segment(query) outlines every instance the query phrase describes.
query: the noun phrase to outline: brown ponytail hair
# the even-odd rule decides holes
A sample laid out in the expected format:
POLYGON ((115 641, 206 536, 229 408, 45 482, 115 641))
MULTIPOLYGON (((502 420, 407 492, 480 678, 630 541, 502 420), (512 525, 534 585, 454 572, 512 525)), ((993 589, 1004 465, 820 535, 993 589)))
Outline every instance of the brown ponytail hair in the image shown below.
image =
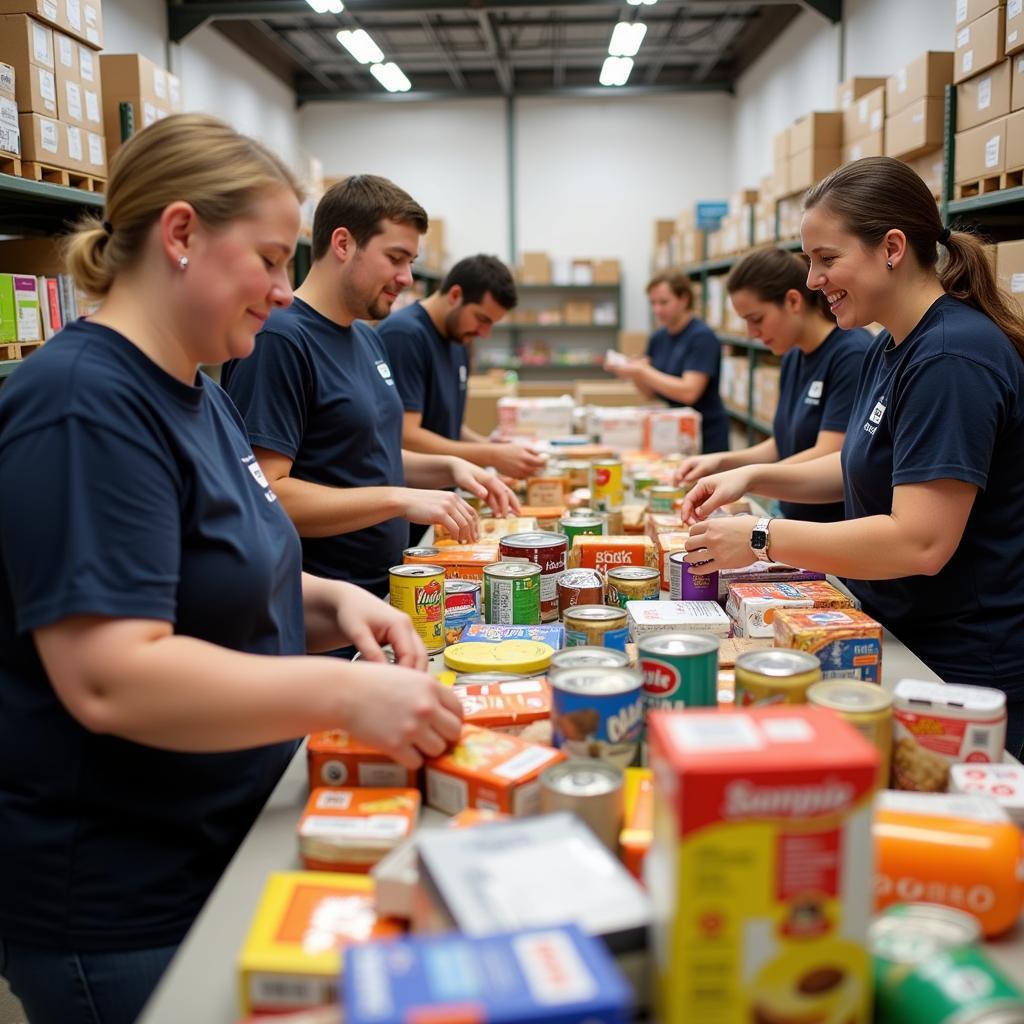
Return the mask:
POLYGON ((815 312, 834 324, 826 298, 820 291, 811 289, 807 286, 808 264, 806 257, 778 248, 763 248, 752 252, 746 256, 733 268, 726 282, 726 288, 730 295, 742 290, 750 291, 761 301, 771 303, 781 307, 788 292, 794 289, 801 295, 808 310, 815 312))
POLYGON ((105 297, 117 276, 137 263, 151 228, 168 204, 180 200, 190 203, 205 224, 215 229, 247 215, 262 190, 285 186, 301 201, 304 193, 295 176, 278 157, 254 140, 240 134, 220 120, 201 114, 178 114, 159 121, 133 136, 119 149, 112 162, 105 200, 104 220, 88 215, 63 242, 64 261, 77 286, 91 298, 105 297))
POLYGON ((898 229, 905 233, 909 247, 923 270, 934 270, 944 291, 988 316, 1008 338, 1024 360, 1024 321, 1001 292, 982 246, 974 235, 960 231, 946 233, 932 194, 921 178, 907 164, 889 157, 868 157, 843 165, 809 190, 804 201, 805 211, 819 205, 841 218, 847 230, 869 248, 879 247, 888 231, 898 229), (945 246, 948 254, 938 269, 938 243, 945 246))

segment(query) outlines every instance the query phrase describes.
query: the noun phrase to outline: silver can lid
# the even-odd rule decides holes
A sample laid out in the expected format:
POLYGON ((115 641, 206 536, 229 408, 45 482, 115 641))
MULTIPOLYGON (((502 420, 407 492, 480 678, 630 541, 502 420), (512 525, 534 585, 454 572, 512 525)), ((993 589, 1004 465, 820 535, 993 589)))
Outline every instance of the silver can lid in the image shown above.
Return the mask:
POLYGON ((868 713, 888 710, 892 705, 892 696, 879 685, 855 680, 831 679, 815 683, 807 690, 807 701, 818 706, 830 708, 838 711, 868 713))
POLYGON ((484 573, 488 576, 503 578, 521 578, 539 575, 542 571, 538 564, 527 562, 499 562, 484 567, 484 573))
POLYGON ((703 655, 719 651, 719 641, 711 636, 682 633, 661 633, 639 638, 638 649, 640 654, 651 654, 683 657, 703 655))
POLYGON ((389 571, 391 575, 405 577, 421 577, 443 575, 445 570, 440 566, 425 564, 405 564, 393 567, 389 571))
POLYGON ((744 652, 736 658, 736 668, 755 674, 776 678, 783 678, 800 675, 820 669, 820 660, 814 655, 804 651, 785 649, 768 649, 744 652))
POLYGON ((596 666, 561 669, 549 673, 549 682, 554 689, 573 693, 596 694, 618 694, 638 690, 642 687, 643 677, 638 670, 628 668, 617 668, 596 666))
POLYGON ((650 580, 656 578, 660 578, 660 573, 658 569, 647 566, 620 566, 609 569, 607 573, 608 577, 612 578, 628 580, 650 580))
POLYGON ((978 922, 973 916, 955 909, 931 903, 908 903, 894 905, 874 920, 869 928, 868 945, 872 955, 891 962, 911 964, 920 963, 945 950, 973 945, 981 941, 981 930, 978 922))
POLYGON ((628 656, 624 652, 613 649, 594 646, 580 646, 563 649, 555 652, 551 659, 551 671, 572 668, 595 667, 624 668, 629 666, 628 656))
POLYGON ((445 588, 446 594, 467 593, 477 592, 481 589, 481 585, 478 581, 457 579, 446 580, 445 588))
POLYGON ((624 778, 623 770, 612 764, 594 759, 573 759, 553 766, 545 770, 541 776, 541 784, 548 789, 568 796, 593 797, 615 792, 622 787, 624 778))
POLYGON ((403 551, 403 556, 408 557, 434 557, 440 554, 440 549, 436 547, 428 546, 422 547, 412 547, 408 548, 403 551))
POLYGON ((567 545, 567 539, 564 534, 547 531, 534 531, 507 535, 500 540, 500 545, 504 547, 531 549, 539 549, 551 547, 563 547, 567 545))
POLYGON ((611 606, 591 604, 589 605, 578 605, 566 610, 566 616, 571 616, 572 618, 594 623, 609 622, 615 622, 624 618, 625 614, 620 608, 611 606))

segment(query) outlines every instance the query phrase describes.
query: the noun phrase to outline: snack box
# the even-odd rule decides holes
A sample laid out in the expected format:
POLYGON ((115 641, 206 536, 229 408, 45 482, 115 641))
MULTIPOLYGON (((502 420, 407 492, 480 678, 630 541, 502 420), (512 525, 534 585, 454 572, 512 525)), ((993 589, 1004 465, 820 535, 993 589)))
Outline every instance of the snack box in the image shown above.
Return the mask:
POLYGON ((298 826, 299 847, 304 867, 308 870, 365 872, 413 833, 422 801, 418 789, 366 788, 319 788, 312 791, 298 826))
POLYGON ((755 582, 729 584, 726 610, 735 624, 735 635, 742 637, 772 637, 774 633, 773 621, 776 611, 785 608, 852 608, 852 602, 825 580, 805 583, 755 582))
POLYGON ((704 633, 720 637, 728 637, 732 626, 729 618, 717 603, 712 601, 663 601, 628 601, 626 607, 630 636, 634 641, 643 636, 665 632, 704 633))
POLYGON ((661 591, 671 591, 671 578, 670 555, 676 552, 685 550, 688 533, 684 529, 676 532, 668 532, 660 533, 655 537, 656 555, 661 576, 661 591))
POLYGON ((564 504, 550 505, 536 505, 530 504, 521 506, 520 516, 535 519, 540 530, 558 532, 559 523, 565 514, 566 508, 564 504))
POLYGON ((631 767, 625 769, 624 792, 624 812, 623 827, 620 833, 620 853, 623 864, 635 878, 642 881, 643 863, 652 842, 654 801, 652 770, 645 768, 631 767))
POLYGON ((702 415, 689 407, 648 413, 644 429, 644 448, 648 451, 668 455, 677 453, 685 456, 699 454, 702 447, 702 415))
MULTIPOLYGON (((486 545, 498 541, 503 537, 510 534, 522 532, 532 532, 538 529, 536 518, 521 516, 511 517, 481 517, 478 521, 478 544, 482 543, 486 545)), ((435 543, 443 541, 452 541, 457 543, 457 538, 453 536, 443 524, 438 523, 433 525, 435 543)))
POLYGON ((414 1022, 502 1024, 625 1024, 632 1019, 632 997, 628 985, 605 947, 572 924, 469 938, 458 934, 422 936, 346 950, 343 1001, 346 1024, 410 1024, 414 1022))
POLYGON ((988 796, 996 802, 1018 826, 1024 827, 1024 765, 1002 763, 996 764, 972 763, 953 765, 950 770, 950 792, 988 796))
POLYGON ((484 566, 493 564, 500 561, 500 553, 498 544, 472 544, 464 545, 454 544, 450 546, 440 546, 432 548, 410 549, 403 554, 404 564, 431 564, 444 569, 446 579, 465 579, 482 582, 484 566), (425 553, 410 553, 421 551, 425 553))
POLYGON ((509 625, 476 623, 465 626, 460 637, 460 643, 474 642, 497 643, 510 640, 520 640, 544 643, 556 650, 560 649, 564 646, 565 636, 565 627, 560 623, 555 623, 536 625, 509 625))
POLYGON ((791 704, 735 711, 688 709, 684 712, 652 711, 648 718, 648 754, 655 781, 654 839, 644 866, 651 903, 659 908, 651 938, 658 1021, 841 1021, 845 1024, 868 1024, 872 1018, 872 964, 866 945, 872 898, 871 820, 879 752, 853 727, 829 710, 791 704))
POLYGON ((344 946, 402 935, 401 923, 378 917, 374 899, 374 883, 368 876, 328 872, 295 872, 270 873, 238 959, 242 1014, 273 1014, 318 1007, 336 1002, 344 946))
POLYGON ((561 751, 527 741, 507 733, 465 725, 459 742, 451 751, 425 762, 425 783, 426 803, 442 812, 456 814, 468 807, 496 810, 518 817, 539 813, 540 807, 540 775, 547 768, 566 759, 561 751))
POLYGON ((877 683, 881 682, 882 638, 882 626, 865 613, 852 609, 840 609, 780 610, 775 614, 774 625, 775 646, 804 650, 816 655, 820 659, 823 678, 848 678, 877 683))
POLYGON ((454 684, 453 691, 462 704, 464 723, 518 735, 531 723, 550 720, 551 710, 551 690, 545 677, 520 678, 484 683, 454 684))
POLYGON ((657 566, 655 547, 650 537, 631 535, 582 535, 574 538, 568 556, 569 568, 588 568, 602 571, 621 566, 657 566))
POLYGON ((719 591, 718 598, 723 601, 727 598, 729 585, 736 583, 766 583, 781 582, 800 583, 826 579, 824 573, 796 568, 783 563, 759 561, 747 566, 734 569, 724 569, 719 572, 719 591))
POLYGON ((417 787, 417 773, 400 765, 384 753, 355 741, 345 730, 331 730, 310 735, 307 745, 307 754, 310 789, 328 786, 417 787))

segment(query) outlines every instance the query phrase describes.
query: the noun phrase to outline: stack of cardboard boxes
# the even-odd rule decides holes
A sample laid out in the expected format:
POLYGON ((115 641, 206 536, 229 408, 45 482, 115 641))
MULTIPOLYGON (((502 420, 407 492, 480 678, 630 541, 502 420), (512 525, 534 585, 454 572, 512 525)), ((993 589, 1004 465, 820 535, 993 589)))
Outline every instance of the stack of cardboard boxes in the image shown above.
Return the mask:
POLYGON ((181 87, 178 78, 141 54, 104 54, 100 59, 103 87, 104 117, 108 153, 111 159, 123 141, 136 132, 182 109, 181 87))
POLYGON ((855 77, 841 83, 837 90, 837 106, 843 117, 843 137, 842 160, 843 164, 863 158, 884 155, 884 127, 886 92, 884 78, 870 77, 855 77))

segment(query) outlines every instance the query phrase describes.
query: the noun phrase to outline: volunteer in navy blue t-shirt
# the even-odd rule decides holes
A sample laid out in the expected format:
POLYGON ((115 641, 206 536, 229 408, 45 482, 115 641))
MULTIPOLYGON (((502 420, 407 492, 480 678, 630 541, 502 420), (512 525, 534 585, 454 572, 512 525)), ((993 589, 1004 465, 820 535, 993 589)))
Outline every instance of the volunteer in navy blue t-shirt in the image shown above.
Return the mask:
POLYGON ((287 269, 299 227, 299 189, 288 169, 268 151, 210 117, 178 114, 146 129, 124 144, 112 164, 104 221, 89 220, 68 241, 67 264, 79 288, 102 301, 95 315, 68 325, 12 375, 0 399, 0 654, 0 968, 33 1024, 128 1024, 134 1020, 294 752, 297 739, 313 730, 344 728, 411 767, 443 749, 460 731, 460 705, 426 673, 426 654, 407 617, 352 586, 301 574, 299 538, 256 462, 239 416, 225 393, 197 368, 247 354, 267 313, 291 300, 287 269), (371 660, 357 665, 307 654, 355 642, 371 660), (400 665, 381 664, 384 641, 401 651, 400 665))
POLYGON ((463 542, 477 539, 476 511, 456 494, 440 488, 461 487, 488 502, 500 516, 519 509, 514 495, 496 476, 460 458, 402 451, 403 408, 390 360, 378 334, 365 320, 385 318, 400 291, 411 284, 411 266, 428 223, 426 213, 407 193, 385 178, 358 174, 333 185, 322 198, 314 214, 312 267, 289 308, 275 311, 258 334, 253 356, 225 367, 223 383, 243 418, 259 464, 302 537, 303 568, 318 575, 352 582, 381 597, 388 592, 390 567, 401 563, 411 522, 424 525, 440 523, 463 542))
POLYGON ((690 406, 702 414, 702 451, 707 452, 725 451, 729 446, 729 421, 720 393, 721 346, 717 337, 708 325, 694 315, 692 285, 683 273, 658 274, 648 283, 647 292, 654 316, 662 326, 650 336, 645 356, 625 361, 617 360, 606 362, 605 369, 622 379, 631 380, 647 398, 659 397, 674 407, 690 406))
MULTIPOLYGON (((984 251, 972 234, 945 230, 928 187, 908 166, 889 157, 862 159, 837 170, 807 193, 801 231, 803 247, 811 258, 808 285, 825 293, 840 326, 847 329, 877 321, 885 327, 869 350, 842 452, 800 465, 746 467, 704 479, 689 494, 683 514, 702 517, 745 491, 796 501, 845 500, 847 521, 838 524, 777 520, 767 524, 770 556, 777 560, 846 577, 868 613, 881 621, 944 681, 998 687, 1008 698, 1008 748, 1019 755, 1024 739, 1024 405, 1024 324, 999 290, 984 251)), ((712 518, 691 527, 688 559, 707 562, 705 571, 749 563, 752 535, 764 533, 750 516, 712 518)))
POLYGON ((510 270, 495 257, 480 254, 460 260, 448 271, 437 292, 387 316, 377 327, 386 348, 404 410, 402 444, 407 451, 458 456, 480 466, 492 467, 506 477, 521 479, 541 471, 546 460, 534 450, 516 444, 491 442, 464 423, 471 345, 476 338, 488 338, 493 327, 515 307, 519 298, 510 270))
MULTIPOLYGON (((779 397, 773 424, 773 435, 759 444, 743 450, 688 457, 676 472, 676 482, 694 483, 705 476, 730 469, 764 463, 809 461, 841 449, 871 335, 866 329, 842 330, 831 316, 824 295, 807 287, 807 260, 783 249, 766 248, 750 253, 735 266, 725 283, 734 307, 746 323, 748 336, 762 342, 772 354, 781 357, 779 397)), ((843 502, 817 504, 780 502, 781 513, 788 518, 825 522, 844 519, 843 502)))

